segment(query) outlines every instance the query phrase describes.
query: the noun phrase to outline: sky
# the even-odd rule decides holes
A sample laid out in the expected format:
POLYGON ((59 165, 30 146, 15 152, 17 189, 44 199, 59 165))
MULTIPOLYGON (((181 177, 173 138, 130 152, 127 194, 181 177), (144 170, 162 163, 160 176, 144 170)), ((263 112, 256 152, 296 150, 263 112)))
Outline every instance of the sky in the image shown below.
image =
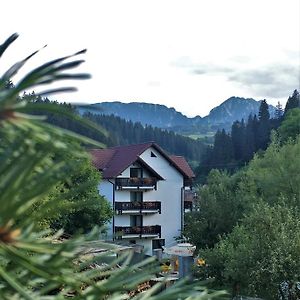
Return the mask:
POLYGON ((43 48, 24 68, 15 78, 16 82, 29 70, 51 59, 63 56, 87 48, 87 52, 82 58, 86 61, 77 71, 90 73, 93 77, 88 80, 56 84, 55 86, 77 86, 78 92, 54 95, 52 99, 75 103, 96 103, 105 101, 144 102, 162 104, 175 109, 190 117, 207 115, 210 110, 232 96, 267 100, 269 104, 277 105, 278 100, 284 105, 289 95, 300 86, 300 0, 123 0, 88 0, 82 1, 72 0, 11 0, 1 3, 1 16, 0 21, 1 43, 10 35, 16 31, 20 36, 0 60, 1 74, 13 63, 23 58, 35 50, 43 48))

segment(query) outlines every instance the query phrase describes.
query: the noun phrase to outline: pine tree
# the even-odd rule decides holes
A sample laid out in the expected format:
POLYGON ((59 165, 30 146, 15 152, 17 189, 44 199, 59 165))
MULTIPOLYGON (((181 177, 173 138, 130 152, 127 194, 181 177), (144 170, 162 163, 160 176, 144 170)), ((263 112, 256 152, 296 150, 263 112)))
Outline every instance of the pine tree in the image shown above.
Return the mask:
POLYGON ((267 103, 265 99, 263 101, 262 99, 260 106, 258 115, 260 123, 261 122, 268 122, 270 118, 269 108, 267 103))
POLYGON ((255 141, 255 123, 254 119, 250 113, 245 130, 245 149, 244 153, 243 160, 247 162, 252 158, 256 148, 255 141))
POLYGON ((284 113, 285 114, 291 109, 295 108, 299 108, 300 106, 300 96, 298 91, 296 90, 294 90, 293 95, 288 98, 285 108, 284 113))
POLYGON ((270 116, 268 106, 268 105, 265 99, 261 103, 258 116, 259 116, 258 133, 257 139, 258 143, 258 149, 260 149, 265 150, 270 140, 270 130, 271 132, 270 125, 270 116))
POLYGON ((278 100, 278 104, 276 106, 275 115, 275 119, 281 119, 284 114, 284 111, 280 102, 278 100))
POLYGON ((234 156, 235 160, 240 161, 245 156, 244 151, 245 153, 245 127, 244 120, 240 121, 235 121, 232 126, 231 131, 231 136, 233 147, 234 152, 234 156))
MULTIPOLYGON (((17 85, 7 90, 5 85, 36 52, 9 68, 0 79, 0 129, 5 131, 5 144, 0 146, 0 299, 7 299, 47 300, 76 299, 128 299, 130 291, 137 290, 139 284, 152 279, 158 269, 151 259, 130 266, 130 254, 117 256, 117 252, 99 240, 99 230, 95 229, 87 235, 83 235, 63 241, 61 231, 54 233, 36 230, 32 217, 25 213, 34 208, 37 202, 48 194, 59 182, 65 178, 65 174, 76 173, 77 169, 76 161, 82 157, 87 158, 88 154, 72 142, 75 140, 85 144, 92 144, 97 147, 104 147, 102 144, 71 132, 48 124, 28 113, 32 110, 30 103, 20 101, 18 95, 28 89, 63 78, 72 79, 87 78, 87 74, 67 74, 68 70, 84 62, 73 58, 84 53, 81 51, 73 55, 54 60, 42 65, 23 77, 17 85), (106 256, 102 253, 94 258, 89 251, 95 247, 108 251, 106 256), (67 160, 61 153, 72 154, 72 159, 67 160)), ((162 284, 158 284, 136 299, 146 298, 150 300, 161 299, 184 299, 194 297, 198 299, 210 299, 221 293, 213 293, 209 296, 207 289, 199 288, 199 283, 191 283, 183 280, 176 285, 161 292, 162 284)), ((102 131, 99 127, 70 113, 66 110, 54 108, 56 113, 65 115, 75 120, 83 122, 85 126, 102 131)), ((19 35, 13 34, 0 47, 0 57, 19 35)), ((49 209, 59 209, 57 201, 53 201, 43 212, 46 217, 49 213, 49 209)), ((39 105, 40 112, 50 110, 49 105, 39 105)), ((61 91, 61 89, 51 89, 48 93, 61 91)))

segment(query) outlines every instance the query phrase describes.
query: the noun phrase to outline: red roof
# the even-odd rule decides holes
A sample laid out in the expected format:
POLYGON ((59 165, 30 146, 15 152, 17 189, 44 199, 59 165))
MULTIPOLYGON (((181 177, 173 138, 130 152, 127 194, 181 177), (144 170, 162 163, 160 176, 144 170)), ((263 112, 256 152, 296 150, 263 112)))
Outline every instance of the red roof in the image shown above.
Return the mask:
POLYGON ((177 166, 185 173, 188 178, 194 178, 195 176, 194 172, 193 171, 187 162, 184 157, 180 156, 172 155, 170 157, 177 166))
MULTIPOLYGON (((163 156, 181 173, 186 177, 190 178, 195 176, 193 172, 184 158, 180 156, 168 156, 158 145, 153 142, 148 142, 148 143, 129 145, 116 147, 105 149, 95 149, 89 150, 92 156, 92 160, 95 167, 103 172, 103 178, 115 178, 120 174, 128 167, 137 160, 140 160, 139 156, 146 150, 151 147, 155 148, 159 153, 163 156)), ((151 171, 156 172, 152 168, 151 171)), ((160 177, 158 173, 155 174, 160 177)))

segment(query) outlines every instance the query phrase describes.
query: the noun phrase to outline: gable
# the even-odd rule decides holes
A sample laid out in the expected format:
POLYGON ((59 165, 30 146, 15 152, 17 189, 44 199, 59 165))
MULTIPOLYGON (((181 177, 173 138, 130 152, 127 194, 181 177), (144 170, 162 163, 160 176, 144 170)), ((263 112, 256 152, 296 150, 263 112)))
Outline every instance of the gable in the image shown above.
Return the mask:
POLYGON ((118 176, 133 163, 140 159, 142 164, 154 174, 156 174, 155 177, 163 179, 157 170, 160 169, 155 167, 157 163, 158 157, 162 158, 169 163, 168 164, 174 168, 185 178, 191 178, 195 176, 189 166, 183 157, 176 156, 172 158, 167 154, 156 144, 152 142, 147 143, 123 146, 106 149, 96 149, 90 150, 94 166, 103 173, 103 178, 114 178, 118 176))

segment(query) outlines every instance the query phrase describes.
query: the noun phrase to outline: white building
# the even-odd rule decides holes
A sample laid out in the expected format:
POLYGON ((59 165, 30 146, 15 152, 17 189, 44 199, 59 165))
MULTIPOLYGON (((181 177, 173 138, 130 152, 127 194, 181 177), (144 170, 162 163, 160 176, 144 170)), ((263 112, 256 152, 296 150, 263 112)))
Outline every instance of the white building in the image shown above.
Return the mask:
POLYGON ((102 180, 99 186, 100 194, 104 196, 110 202, 115 213, 110 226, 110 234, 116 239, 144 246, 145 253, 151 255, 155 249, 161 248, 161 246, 170 246, 175 244, 174 238, 180 236, 183 226, 184 209, 186 208, 184 200, 185 191, 190 188, 194 174, 185 159, 180 156, 169 156, 156 143, 150 142, 141 144, 116 147, 105 149, 97 149, 91 150, 93 162, 97 169, 102 172, 102 180))

